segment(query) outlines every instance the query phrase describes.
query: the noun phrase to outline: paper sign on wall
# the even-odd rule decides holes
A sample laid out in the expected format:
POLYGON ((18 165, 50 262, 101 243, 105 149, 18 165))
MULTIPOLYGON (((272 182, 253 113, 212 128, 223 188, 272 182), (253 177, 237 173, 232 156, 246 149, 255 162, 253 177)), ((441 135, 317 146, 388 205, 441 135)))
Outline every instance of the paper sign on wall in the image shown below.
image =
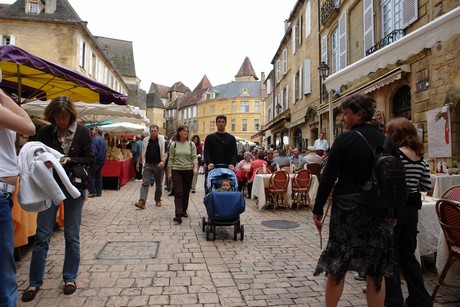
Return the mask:
POLYGON ((451 134, 450 115, 449 108, 446 106, 443 107, 438 109, 431 110, 427 112, 427 119, 428 141, 428 157, 432 158, 452 157, 451 134))

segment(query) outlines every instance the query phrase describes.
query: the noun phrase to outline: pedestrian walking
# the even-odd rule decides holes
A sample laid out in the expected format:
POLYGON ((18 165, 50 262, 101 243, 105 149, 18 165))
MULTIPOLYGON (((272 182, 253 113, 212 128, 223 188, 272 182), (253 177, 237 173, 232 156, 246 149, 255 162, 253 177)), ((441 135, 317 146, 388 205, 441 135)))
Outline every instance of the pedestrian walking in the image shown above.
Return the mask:
POLYGON ((174 190, 173 188, 175 207, 175 216, 173 220, 178 224, 182 224, 182 217, 188 218, 188 212, 187 214, 190 193, 193 177, 197 177, 198 173, 198 162, 195 143, 188 140, 188 126, 182 125, 177 128, 176 140, 170 144, 170 152, 168 166, 168 178, 172 179, 174 190))
POLYGON ((139 158, 136 165, 136 170, 140 171, 140 165, 142 162, 143 170, 142 184, 140 190, 140 196, 139 201, 134 205, 140 209, 145 209, 145 206, 148 195, 148 191, 150 183, 150 178, 153 174, 155 185, 155 193, 154 197, 156 206, 161 207, 162 188, 163 176, 165 164, 165 160, 167 159, 168 155, 165 137, 159 133, 159 127, 156 125, 150 125, 150 136, 143 138, 142 151, 141 155, 139 158))

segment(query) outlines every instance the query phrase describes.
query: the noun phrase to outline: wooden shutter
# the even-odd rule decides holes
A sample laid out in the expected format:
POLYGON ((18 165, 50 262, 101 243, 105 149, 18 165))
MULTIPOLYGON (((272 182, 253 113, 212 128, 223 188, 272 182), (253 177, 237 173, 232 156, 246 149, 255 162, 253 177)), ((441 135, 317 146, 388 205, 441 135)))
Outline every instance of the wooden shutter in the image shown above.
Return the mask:
POLYGON ((15 35, 10 35, 10 40, 9 44, 11 45, 15 45, 15 38, 16 40, 15 35))
POLYGON ((363 22, 364 30, 363 28, 364 38, 364 56, 366 55, 366 51, 371 48, 374 44, 374 31, 373 10, 373 0, 364 0, 363 5, 364 5, 363 12, 364 10, 363 22))
POLYGON ((328 63, 328 51, 327 40, 328 40, 327 36, 323 36, 321 39, 321 62, 328 63))
POLYGON ((310 1, 307 1, 305 11, 305 34, 307 38, 310 35, 311 31, 311 8, 310 1))
POLYGON ((343 12, 339 19, 339 60, 340 66, 338 70, 345 68, 347 64, 347 37, 346 32, 347 34, 346 23, 346 12, 343 12))
POLYGON ((293 74, 292 77, 292 94, 291 92, 293 99, 293 104, 295 104, 297 99, 296 90, 296 74, 293 74))
POLYGON ((292 50, 292 54, 295 54, 296 52, 296 32, 297 26, 293 26, 292 29, 291 36, 292 50))
POLYGON ((306 95, 311 93, 311 60, 309 59, 304 59, 303 64, 303 94, 306 95))
POLYGON ((403 0, 401 1, 402 7, 402 17, 401 26, 403 30, 418 19, 418 1, 416 0, 403 0))
POLYGON ((4 44, 3 39, 3 35, 0 34, 0 46, 4 44))

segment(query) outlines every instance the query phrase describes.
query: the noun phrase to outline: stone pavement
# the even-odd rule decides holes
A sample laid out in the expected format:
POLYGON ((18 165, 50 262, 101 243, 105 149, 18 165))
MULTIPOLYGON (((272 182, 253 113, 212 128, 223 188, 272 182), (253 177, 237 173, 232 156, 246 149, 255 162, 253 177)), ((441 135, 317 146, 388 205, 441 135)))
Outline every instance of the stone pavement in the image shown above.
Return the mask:
MULTIPOLYGON (((216 241, 207 241, 201 226, 202 217, 207 217, 203 201, 203 176, 199 176, 197 194, 191 194, 189 217, 179 226, 172 221, 174 214, 173 198, 164 191, 161 207, 156 207, 153 200, 154 189, 150 189, 146 209, 140 210, 132 205, 138 201, 140 182, 129 182, 118 191, 104 190, 102 197, 89 199, 85 204, 81 232, 81 263, 77 283, 78 289, 72 296, 63 295, 62 269, 64 250, 64 241, 62 229, 56 231, 51 240, 44 283, 35 300, 29 303, 18 302, 20 306, 244 306, 324 306, 324 276, 314 277, 312 273, 320 254, 319 237, 312 221, 310 211, 305 208, 298 210, 258 210, 254 200, 247 200, 246 212, 241 215, 241 222, 245 228, 244 240, 233 241, 233 226, 218 227, 216 241), (279 229, 263 226, 262 222, 281 220, 293 222, 296 228, 279 229)), ((366 306, 366 298, 361 288, 366 283, 356 281, 348 274, 340 306, 366 306)), ((29 247, 18 262, 18 280, 20 297, 27 286, 31 251, 29 247)), ((454 303, 442 303, 435 306, 460 306, 460 290, 441 287, 437 301, 454 303)), ((432 291, 437 277, 432 263, 428 263, 425 275, 428 292, 432 291)), ((323 229, 323 246, 327 239, 327 229, 323 229)))

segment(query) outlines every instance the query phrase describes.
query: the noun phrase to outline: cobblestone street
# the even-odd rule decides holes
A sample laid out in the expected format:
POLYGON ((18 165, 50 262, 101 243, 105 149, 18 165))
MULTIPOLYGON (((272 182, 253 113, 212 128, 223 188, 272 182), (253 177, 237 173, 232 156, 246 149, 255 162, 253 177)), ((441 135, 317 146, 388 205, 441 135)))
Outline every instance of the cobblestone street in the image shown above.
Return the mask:
MULTIPOLYGON (((234 306, 324 306, 324 276, 314 277, 312 273, 320 254, 319 237, 311 218, 311 212, 304 207, 298 210, 258 210, 255 200, 247 200, 246 211, 240 217, 245 230, 244 240, 233 241, 233 227, 218 227, 216 241, 207 241, 201 225, 202 217, 207 217, 203 201, 203 176, 199 175, 196 194, 191 194, 189 217, 179 226, 172 221, 174 214, 173 197, 163 190, 162 207, 156 207, 153 199, 154 189, 150 188, 145 210, 138 210, 133 204, 138 201, 140 182, 129 182, 119 190, 104 190, 102 197, 88 199, 84 206, 81 234, 81 262, 75 294, 68 296, 63 295, 62 269, 64 250, 64 241, 62 228, 56 231, 52 237, 47 264, 44 283, 35 300, 29 303, 19 302, 19 306, 234 306), (275 220, 291 221, 294 228, 286 229, 272 228, 264 226, 275 220)), ((366 306, 366 297, 361 289, 366 283, 354 280, 352 274, 348 274, 340 306, 366 306)), ((31 251, 30 247, 24 249, 18 267, 19 297, 27 286, 31 251)), ((459 289, 440 287, 436 306, 460 306, 460 293, 459 289)), ((437 278, 432 258, 425 262, 425 282, 430 294, 437 278)), ((323 245, 327 243, 327 229, 323 229, 323 245)))

